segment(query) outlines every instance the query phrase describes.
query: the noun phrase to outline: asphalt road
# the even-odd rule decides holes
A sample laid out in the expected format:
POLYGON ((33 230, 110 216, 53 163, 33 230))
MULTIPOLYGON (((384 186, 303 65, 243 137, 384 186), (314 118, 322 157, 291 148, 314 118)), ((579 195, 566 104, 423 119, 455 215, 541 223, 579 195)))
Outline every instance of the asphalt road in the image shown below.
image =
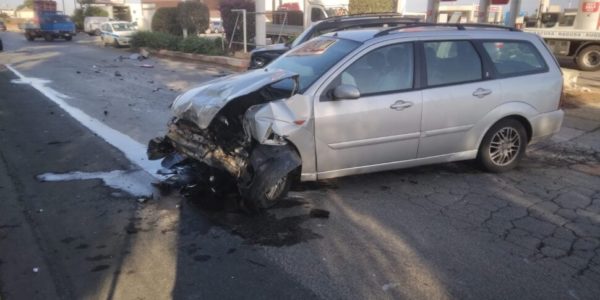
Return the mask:
MULTIPOLYGON (((532 148, 518 170, 499 175, 482 173, 469 162, 446 164, 352 177, 298 186, 283 204, 261 216, 250 216, 228 209, 207 208, 210 199, 200 195, 187 200, 178 195, 158 196, 144 203, 97 180, 41 182, 35 176, 49 172, 143 172, 114 141, 90 131, 29 84, 14 84, 15 75, 6 68, 0 69, 0 194, 0 299, 64 298, 157 299, 271 298, 412 299, 594 299, 600 298, 600 119, 595 107, 578 108, 588 114, 570 114, 556 139, 532 148), (311 218, 308 213, 313 207, 329 210, 329 219, 311 218)), ((162 133, 169 116, 167 107, 179 89, 219 76, 225 70, 151 58, 141 62, 117 58, 129 54, 124 50, 98 47, 89 37, 77 36, 74 42, 29 43, 15 33, 1 33, 7 52, 0 54, 0 64, 9 64, 25 77, 51 80, 43 85, 57 92, 52 95, 140 143, 162 133), (139 64, 152 64, 154 68, 141 68, 139 64)))

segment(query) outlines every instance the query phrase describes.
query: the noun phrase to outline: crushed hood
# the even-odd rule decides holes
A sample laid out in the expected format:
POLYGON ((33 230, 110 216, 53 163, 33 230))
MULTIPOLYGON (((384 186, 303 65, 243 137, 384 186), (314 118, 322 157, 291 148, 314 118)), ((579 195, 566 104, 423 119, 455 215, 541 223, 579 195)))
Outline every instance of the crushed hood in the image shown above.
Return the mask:
POLYGON ((282 80, 299 76, 295 73, 283 70, 277 70, 260 69, 256 70, 229 76, 210 81, 198 87, 193 88, 185 92, 176 98, 172 105, 172 111, 176 117, 190 121, 196 124, 200 129, 206 129, 217 114, 227 103, 237 98, 259 90, 267 86, 282 80))

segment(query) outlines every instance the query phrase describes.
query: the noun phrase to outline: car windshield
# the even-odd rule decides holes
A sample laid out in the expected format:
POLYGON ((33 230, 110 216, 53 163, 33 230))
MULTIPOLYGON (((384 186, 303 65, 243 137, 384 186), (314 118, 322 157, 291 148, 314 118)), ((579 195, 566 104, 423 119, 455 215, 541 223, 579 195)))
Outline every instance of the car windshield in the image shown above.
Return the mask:
POLYGON ((48 17, 50 22, 59 23, 66 22, 70 22, 70 20, 68 16, 56 14, 57 15, 52 15, 48 17))
POLYGON ((113 23, 112 26, 115 31, 128 31, 132 30, 131 27, 132 26, 128 23, 113 23))
POLYGON ((274 61, 267 67, 270 69, 284 69, 299 74, 299 89, 300 93, 304 92, 308 87, 328 70, 336 63, 359 46, 359 42, 348 40, 329 37, 319 37, 302 44, 274 61))

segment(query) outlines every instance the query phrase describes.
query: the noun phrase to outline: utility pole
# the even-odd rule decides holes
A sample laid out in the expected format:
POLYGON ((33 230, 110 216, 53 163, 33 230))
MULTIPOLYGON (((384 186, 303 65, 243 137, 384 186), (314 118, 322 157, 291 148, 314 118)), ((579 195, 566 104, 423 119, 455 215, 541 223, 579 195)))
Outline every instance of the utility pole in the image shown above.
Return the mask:
POLYGON ((440 0, 428 0, 426 22, 433 23, 437 23, 438 13, 439 15, 439 8, 440 0))
POLYGON ((255 0, 255 18, 256 16, 255 25, 255 45, 257 48, 266 46, 266 17, 265 12, 266 4, 266 0, 255 0))
POLYGON ((511 0, 510 5, 510 14, 508 26, 511 27, 515 27, 516 25, 516 19, 518 18, 520 11, 521 4, 521 0, 511 0))
POLYGON ((480 2, 478 12, 478 17, 477 22, 480 23, 488 23, 488 17, 490 5, 490 0, 480 0, 480 2))

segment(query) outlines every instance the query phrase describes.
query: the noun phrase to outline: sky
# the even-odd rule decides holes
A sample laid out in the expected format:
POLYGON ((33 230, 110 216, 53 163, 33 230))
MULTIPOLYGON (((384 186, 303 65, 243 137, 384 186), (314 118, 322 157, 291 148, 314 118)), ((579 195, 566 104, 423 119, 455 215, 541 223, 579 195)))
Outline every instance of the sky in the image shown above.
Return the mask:
MULTIPOLYGON (((407 0, 407 12, 426 12, 427 0, 407 0)), ((74 8, 75 0, 57 0, 57 6, 59 10, 67 11, 67 14, 71 14, 74 8), (63 9, 63 3, 64 3, 66 10, 63 9)), ((539 0, 522 0, 522 11, 526 11, 528 13, 533 13, 539 4, 539 0)), ((0 8, 14 8, 23 3, 23 0, 0 0, 0 8)), ((551 0, 551 4, 556 4, 560 5, 564 8, 568 7, 569 2, 572 2, 572 7, 576 7, 580 0, 551 0)), ((458 0, 455 4, 467 4, 478 3, 480 0, 458 0)), ((508 6, 503 11, 509 11, 508 6)))

